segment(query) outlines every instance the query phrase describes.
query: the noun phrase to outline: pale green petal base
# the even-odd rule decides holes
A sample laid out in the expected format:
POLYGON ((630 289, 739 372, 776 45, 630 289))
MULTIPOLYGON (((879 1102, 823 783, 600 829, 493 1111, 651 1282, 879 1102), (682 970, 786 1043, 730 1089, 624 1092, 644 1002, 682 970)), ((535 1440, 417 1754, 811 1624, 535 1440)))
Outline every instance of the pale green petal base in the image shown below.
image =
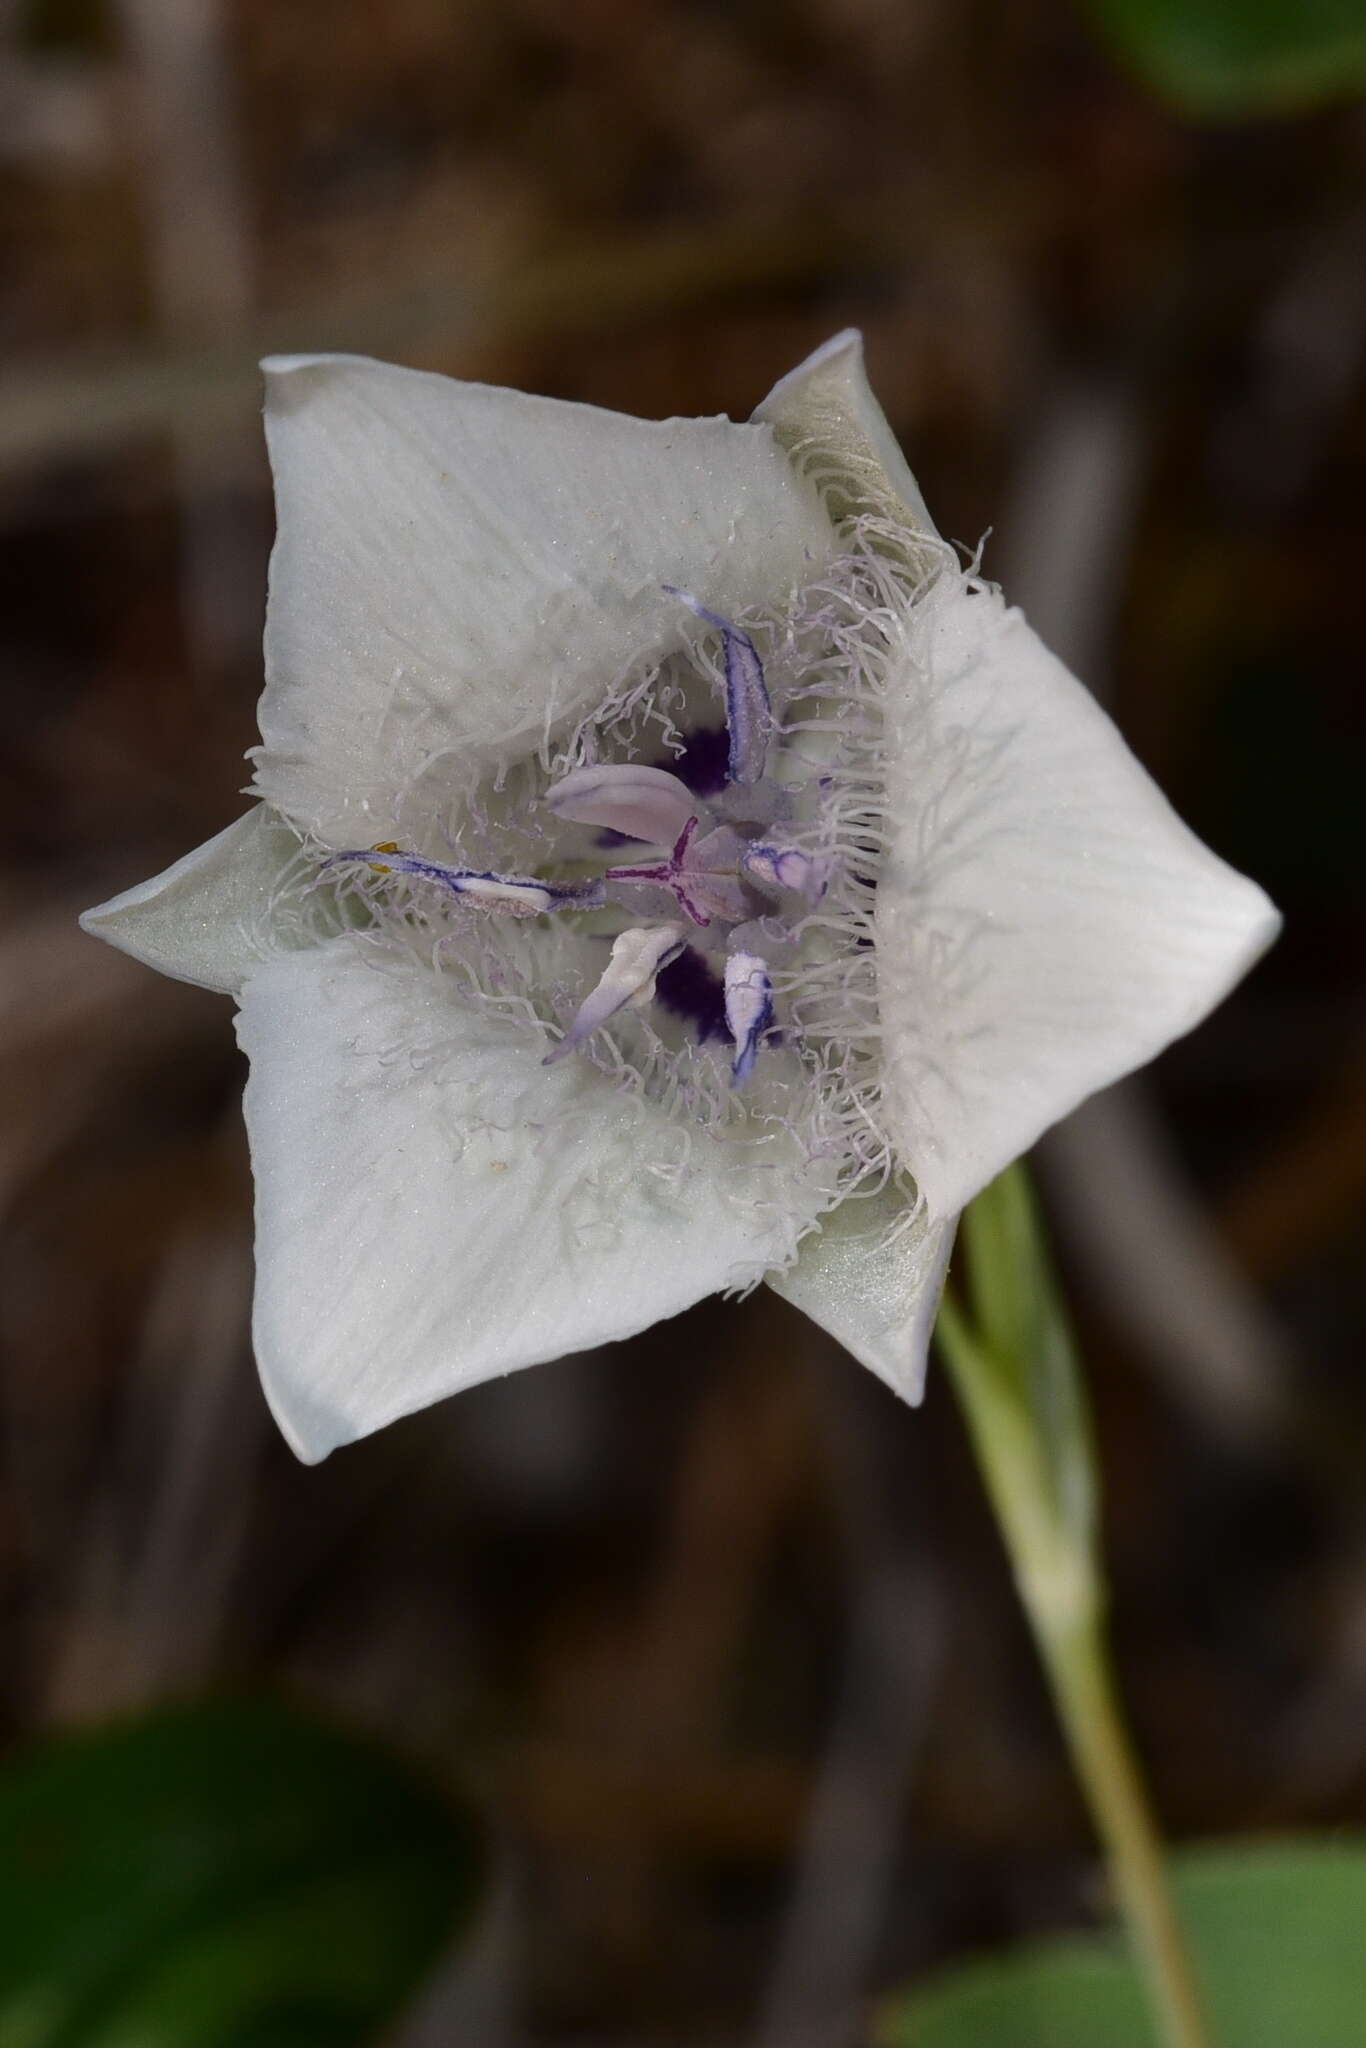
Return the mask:
POLYGON ((907 551, 921 556, 927 572, 945 553, 918 484, 865 377, 862 334, 851 329, 836 335, 780 381, 755 411, 753 418, 769 425, 797 468, 822 484, 828 512, 838 521, 869 514, 903 530, 907 551))
POLYGON ((156 876, 81 915, 82 928, 164 974, 217 992, 236 993, 245 977, 269 957, 290 944, 272 916, 280 882, 300 853, 300 838, 269 806, 258 803, 236 822, 156 876))
POLYGON ((767 1280, 776 1293, 800 1309, 905 1400, 917 1405, 923 1397, 928 1350, 955 1233, 955 1221, 931 1223, 922 1214, 889 1241, 889 1232, 904 1219, 906 1204, 897 1191, 889 1190, 871 1199, 846 1201, 805 1238, 796 1263, 767 1280))

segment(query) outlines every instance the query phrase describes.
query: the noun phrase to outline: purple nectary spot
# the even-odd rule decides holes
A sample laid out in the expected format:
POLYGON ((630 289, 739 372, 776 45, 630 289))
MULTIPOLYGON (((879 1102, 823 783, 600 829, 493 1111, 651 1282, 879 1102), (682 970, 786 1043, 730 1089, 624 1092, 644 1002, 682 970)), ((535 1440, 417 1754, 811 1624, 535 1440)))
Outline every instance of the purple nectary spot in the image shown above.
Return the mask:
POLYGON ((685 733, 682 753, 661 759, 657 764, 678 777, 693 795, 703 799, 718 794, 728 785, 730 740, 725 727, 697 728, 685 733))
POLYGON ((688 1022, 700 1044, 712 1041, 729 1042, 730 1034, 726 1017, 724 984, 703 956, 694 949, 685 947, 678 957, 659 971, 656 981, 656 998, 668 1011, 688 1022))

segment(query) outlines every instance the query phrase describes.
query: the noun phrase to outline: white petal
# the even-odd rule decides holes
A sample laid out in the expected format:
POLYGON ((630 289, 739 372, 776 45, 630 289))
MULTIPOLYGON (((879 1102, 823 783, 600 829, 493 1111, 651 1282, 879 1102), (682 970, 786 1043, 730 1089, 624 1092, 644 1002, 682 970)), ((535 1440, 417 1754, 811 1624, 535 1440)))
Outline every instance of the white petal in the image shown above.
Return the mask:
POLYGON ((957 1221, 930 1222, 923 1211, 907 1223, 903 1198, 890 1188, 874 1198, 846 1200, 804 1240, 796 1263, 783 1272, 769 1277, 769 1286, 809 1316, 905 1400, 918 1405, 923 1395, 928 1351, 957 1221), (893 1238, 888 1235, 897 1224, 904 1225, 893 1238))
POLYGON ((896 837, 879 887, 876 928, 890 1119, 900 1155, 937 1216, 953 1214, 1044 1130, 1092 1092, 1142 1064, 1204 1017, 1257 959, 1278 931, 1278 916, 1261 889, 1226 866, 1183 825, 1092 698, 995 592, 973 592, 961 576, 945 576, 913 609, 889 713, 887 803, 896 837))
POLYGON ((247 974, 290 940, 273 923, 272 912, 279 885, 300 852, 300 838, 268 805, 256 804, 240 819, 157 876, 82 914, 81 928, 169 976, 218 991, 235 992, 247 974))
POLYGON ((862 335, 853 329, 837 334, 779 382, 752 415, 755 420, 769 423, 796 463, 824 485, 833 517, 869 513, 910 530, 908 536, 935 543, 938 535, 917 484, 865 375, 862 335))
POLYGON ((238 1032, 252 1065, 245 1105, 257 1184, 256 1352, 268 1399, 292 1447, 307 1461, 413 1410, 496 1375, 633 1333, 722 1287, 748 1282, 789 1257, 798 1234, 822 1204, 789 1136, 776 1121, 753 1149, 682 1129, 581 1059, 543 1068, 547 1038, 463 999, 458 981, 402 957, 377 966, 375 942, 345 938, 270 962, 246 984, 238 1032))
POLYGON ((661 587, 679 581, 725 611, 778 599, 832 550, 834 535, 814 490, 799 479, 768 428, 713 419, 654 422, 342 356, 268 360, 267 425, 280 526, 271 572, 258 782, 286 813, 336 846, 396 837, 407 846, 445 799, 594 708, 634 666, 684 644, 679 603, 661 587))

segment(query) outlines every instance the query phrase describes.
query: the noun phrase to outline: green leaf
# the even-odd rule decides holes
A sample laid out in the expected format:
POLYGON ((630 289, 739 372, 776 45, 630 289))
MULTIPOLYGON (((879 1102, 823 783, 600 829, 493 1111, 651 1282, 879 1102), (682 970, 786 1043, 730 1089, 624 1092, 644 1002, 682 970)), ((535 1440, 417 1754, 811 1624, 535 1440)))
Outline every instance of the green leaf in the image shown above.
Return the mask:
POLYGON ((1198 115, 1232 117, 1304 110, 1324 100, 1355 94, 1366 88, 1366 13, 1360 0, 1089 0, 1090 10, 1107 40, 1157 91, 1181 109, 1198 115))
POLYGON ((479 1862, 474 1826, 410 1769, 374 1744, 273 1702, 232 1701, 161 1711, 133 1722, 53 1741, 11 1761, 0 1777, 0 2040, 11 2048, 340 2048, 370 2041, 401 2007, 475 1902, 479 1862))
MULTIPOLYGON (((1360 2048, 1366 2037, 1366 1978, 1362 1958, 1362 1931, 1366 1924, 1366 1837, 1344 1840, 1288 1840, 1257 1847, 1207 1847, 1178 1856, 1174 1864, 1176 1898, 1208 2001, 1211 2034, 1222 2048, 1360 2048)), ((1114 1938, 1031 1944, 1005 1957, 972 1964, 886 2006, 877 2035, 880 2048, 1120 2048, 1152 2048, 1153 2038, 1137 1977, 1114 1938)))

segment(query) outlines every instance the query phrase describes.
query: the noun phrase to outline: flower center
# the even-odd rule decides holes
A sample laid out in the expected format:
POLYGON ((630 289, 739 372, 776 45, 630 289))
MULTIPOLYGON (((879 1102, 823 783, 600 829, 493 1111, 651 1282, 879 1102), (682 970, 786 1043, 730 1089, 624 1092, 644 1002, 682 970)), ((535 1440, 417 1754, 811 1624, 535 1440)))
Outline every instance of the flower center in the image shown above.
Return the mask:
POLYGON ((664 587, 721 636, 726 712, 725 734, 694 732, 674 765, 692 776, 629 761, 576 768, 552 785, 542 801, 565 824, 594 827, 615 851, 639 847, 637 857, 604 866, 600 876, 566 881, 472 869, 424 859, 391 843, 333 853, 323 865, 358 863, 376 874, 409 874, 442 885, 470 908, 512 917, 615 908, 631 919, 613 938, 607 966, 547 1059, 565 1058, 620 1011, 659 1001, 705 1039, 727 1033, 732 1044, 731 1079, 743 1084, 775 1026, 773 967, 794 945, 797 925, 826 892, 830 863, 792 842, 784 830, 792 795, 767 775, 775 722, 762 661, 751 636, 673 585, 664 587))

